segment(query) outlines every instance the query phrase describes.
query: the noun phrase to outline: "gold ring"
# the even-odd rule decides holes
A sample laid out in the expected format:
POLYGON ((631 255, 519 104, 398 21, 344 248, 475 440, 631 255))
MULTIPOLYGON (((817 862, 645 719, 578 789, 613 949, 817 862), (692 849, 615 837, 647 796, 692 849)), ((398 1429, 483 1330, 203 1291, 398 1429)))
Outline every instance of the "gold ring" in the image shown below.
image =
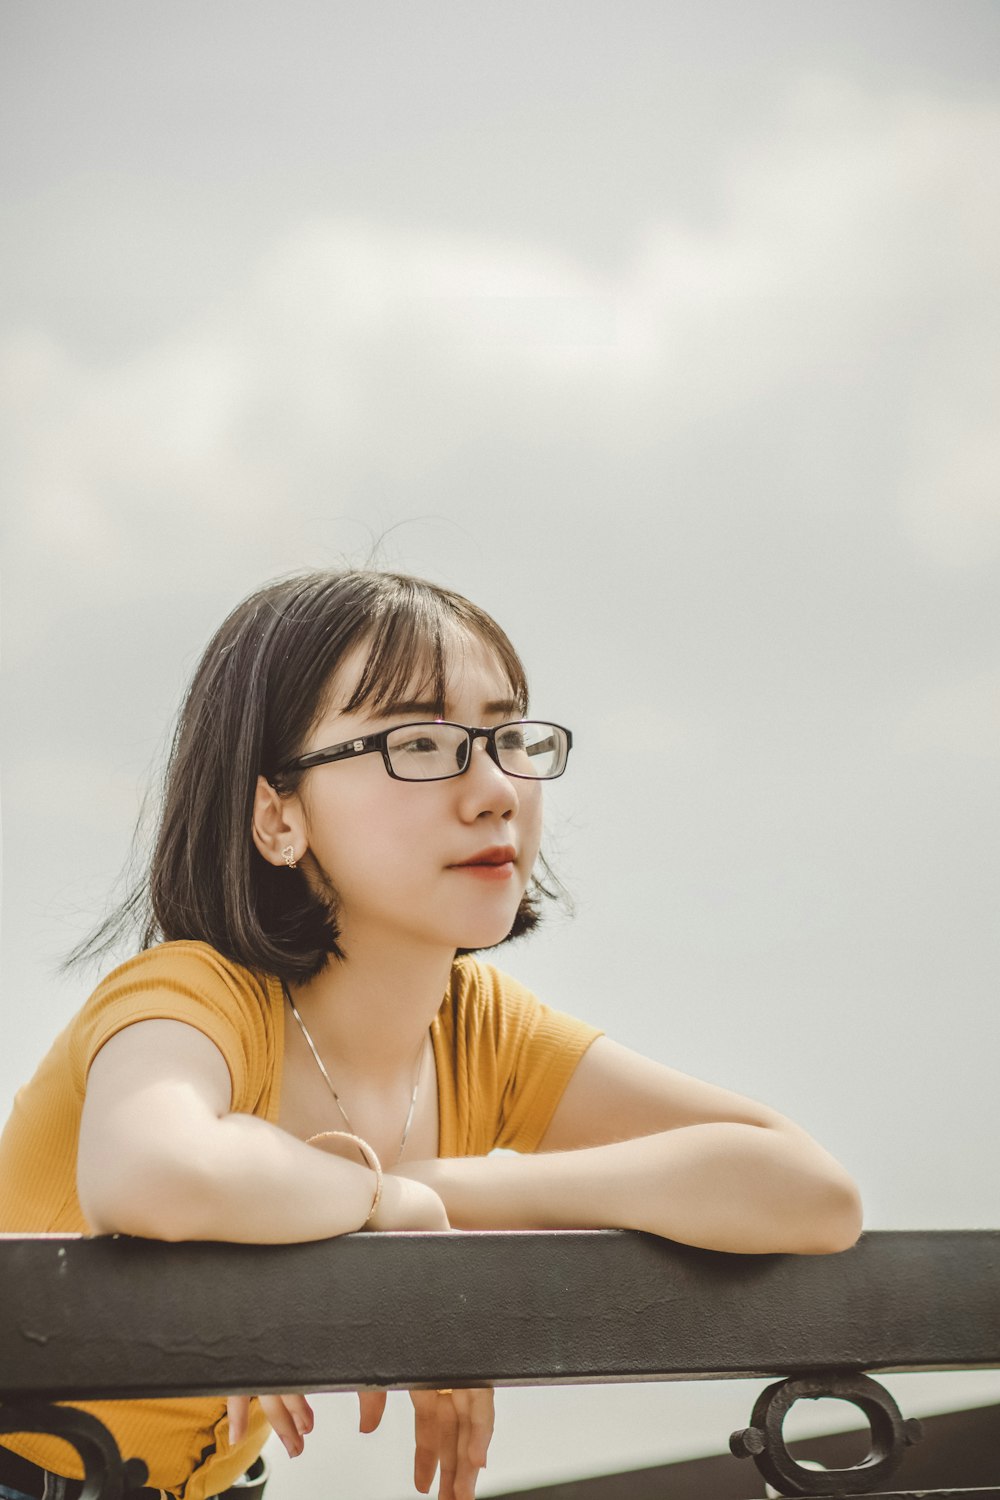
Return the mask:
POLYGON ((438 1388, 435 1393, 439 1395, 446 1396, 452 1394, 453 1392, 452 1388, 438 1388))

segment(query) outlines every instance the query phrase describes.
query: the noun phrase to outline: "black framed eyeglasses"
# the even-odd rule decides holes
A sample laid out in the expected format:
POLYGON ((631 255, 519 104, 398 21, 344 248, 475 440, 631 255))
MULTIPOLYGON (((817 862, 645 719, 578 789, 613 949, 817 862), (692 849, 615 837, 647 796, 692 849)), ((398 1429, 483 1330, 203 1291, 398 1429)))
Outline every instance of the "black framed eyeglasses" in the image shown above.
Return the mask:
POLYGON ((488 754, 505 774, 521 779, 540 780, 556 779, 565 771, 573 734, 562 726, 546 722, 519 720, 492 727, 471 727, 446 721, 409 723, 305 754, 286 764, 275 774, 300 771, 378 751, 390 776, 403 781, 436 781, 460 776, 470 767, 474 740, 484 737, 488 754))

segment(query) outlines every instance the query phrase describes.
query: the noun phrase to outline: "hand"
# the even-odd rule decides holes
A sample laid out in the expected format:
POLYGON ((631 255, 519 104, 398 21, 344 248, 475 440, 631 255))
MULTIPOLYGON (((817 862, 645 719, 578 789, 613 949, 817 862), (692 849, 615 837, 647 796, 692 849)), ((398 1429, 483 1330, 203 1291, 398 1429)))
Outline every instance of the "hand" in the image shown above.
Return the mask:
POLYGON ((368 1222, 367 1229, 377 1231, 447 1231, 451 1228, 444 1204, 435 1189, 417 1180, 388 1172, 384 1176, 382 1198, 376 1212, 368 1222))
MULTIPOLYGON (((297 1394, 283 1395, 266 1395, 258 1398, 262 1409, 273 1430, 283 1443, 290 1457, 298 1456, 304 1449, 304 1436, 312 1430, 314 1422, 313 1411, 305 1397, 297 1394)), ((250 1396, 232 1396, 227 1399, 227 1413, 229 1421, 229 1441, 232 1446, 241 1441, 247 1434, 250 1396)))
MULTIPOLYGON (((418 1492, 428 1493, 440 1464, 439 1500, 473 1500, 479 1470, 486 1466, 488 1448, 494 1429, 494 1394, 491 1387, 448 1391, 416 1390, 409 1392, 415 1414, 415 1441, 414 1482, 418 1492)), ((359 1393, 362 1432, 373 1432, 379 1424, 386 1402, 386 1392, 367 1391, 359 1393)))

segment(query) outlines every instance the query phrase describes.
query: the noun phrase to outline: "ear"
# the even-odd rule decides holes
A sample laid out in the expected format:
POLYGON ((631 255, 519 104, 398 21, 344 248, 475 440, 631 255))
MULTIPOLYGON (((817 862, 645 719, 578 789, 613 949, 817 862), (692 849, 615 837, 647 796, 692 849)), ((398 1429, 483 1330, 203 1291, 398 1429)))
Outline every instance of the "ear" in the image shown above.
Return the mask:
POLYGON ((261 774, 257 781, 252 819, 252 835, 258 851, 271 865, 280 866, 299 862, 307 851, 308 845, 301 805, 296 796, 282 796, 261 774), (291 856, 285 854, 291 848, 291 856))

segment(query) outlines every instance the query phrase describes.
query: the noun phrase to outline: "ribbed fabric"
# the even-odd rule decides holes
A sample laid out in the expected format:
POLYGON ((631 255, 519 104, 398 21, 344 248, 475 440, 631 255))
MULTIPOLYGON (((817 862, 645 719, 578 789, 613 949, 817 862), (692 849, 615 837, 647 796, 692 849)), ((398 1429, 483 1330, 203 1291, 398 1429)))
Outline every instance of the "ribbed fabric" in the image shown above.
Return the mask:
MULTIPOLYGON (((108 976, 53 1045, 29 1084, 20 1090, 0 1142, 0 1233, 90 1233, 76 1194, 75 1176, 80 1119, 90 1064, 102 1046, 121 1028, 145 1019, 180 1019, 204 1032, 222 1052, 232 1077, 233 1110, 276 1121, 284 1050, 285 1009, 281 985, 274 977, 253 974, 199 942, 174 942, 141 953, 108 976)), ((599 1031, 542 1005, 528 990, 490 965, 466 956, 454 963, 451 984, 430 1030, 438 1075, 439 1156, 485 1155, 497 1145, 529 1153, 537 1148, 577 1063, 599 1031)), ((191 1500, 201 1500, 228 1487, 254 1461, 269 1430, 256 1402, 252 1404, 248 1437, 231 1449, 223 1400, 193 1399, 72 1404, 92 1412, 110 1428, 124 1457, 141 1457, 150 1469, 148 1484, 191 1500)), ((37 1464, 76 1479, 83 1475, 74 1451, 58 1439, 34 1435, 4 1435, 4 1444, 37 1464)))
POLYGON ((529 990, 490 965, 465 956, 453 965, 451 990, 431 1027, 439 1081, 439 1157, 485 1155, 497 1146, 529 1153, 537 1149, 577 1063, 599 1033, 595 1028, 542 1005, 529 990))

